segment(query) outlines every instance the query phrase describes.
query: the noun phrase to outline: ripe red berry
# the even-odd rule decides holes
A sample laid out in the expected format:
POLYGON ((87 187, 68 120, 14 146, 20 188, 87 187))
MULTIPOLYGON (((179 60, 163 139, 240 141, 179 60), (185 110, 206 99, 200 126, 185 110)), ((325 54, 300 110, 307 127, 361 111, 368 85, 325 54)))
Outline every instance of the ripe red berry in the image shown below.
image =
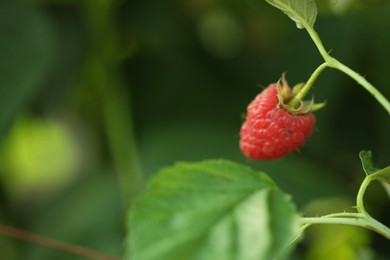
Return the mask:
POLYGON ((315 124, 315 116, 310 112, 312 104, 303 108, 303 105, 297 110, 290 109, 285 103, 293 97, 293 93, 283 77, 283 86, 279 83, 274 83, 270 85, 259 94, 256 97, 248 106, 246 119, 242 126, 240 134, 240 147, 243 153, 252 160, 270 160, 280 158, 290 153, 300 147, 311 134, 315 124))

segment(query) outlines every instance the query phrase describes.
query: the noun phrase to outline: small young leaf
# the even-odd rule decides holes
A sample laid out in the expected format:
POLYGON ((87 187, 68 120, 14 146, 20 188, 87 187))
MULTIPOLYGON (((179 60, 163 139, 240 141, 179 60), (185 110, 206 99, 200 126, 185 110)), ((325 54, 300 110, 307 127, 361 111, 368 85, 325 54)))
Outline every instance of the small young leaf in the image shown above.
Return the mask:
POLYGON ((372 158, 372 152, 370 151, 361 151, 359 154, 360 160, 361 158, 363 168, 367 176, 374 180, 379 180, 385 183, 386 184, 390 184, 390 166, 387 167, 382 169, 375 168, 373 165, 372 158))
POLYGON ((282 11, 292 19, 296 24, 299 29, 303 29, 307 25, 313 26, 315 22, 317 15, 317 6, 315 0, 267 0, 265 1, 274 6, 282 11))
POLYGON ((359 153, 359 156, 362 163, 363 170, 364 170, 367 176, 372 174, 373 173, 374 173, 379 170, 373 166, 372 156, 372 152, 370 151, 366 151, 364 150, 359 153))
POLYGON ((132 209, 130 216, 128 240, 126 247, 126 259, 159 260, 170 259, 185 260, 220 259, 233 260, 272 259, 283 254, 296 233, 298 226, 298 213, 289 196, 282 192, 265 173, 256 172, 244 166, 224 160, 210 160, 197 163, 179 163, 172 167, 164 169, 152 179, 149 188, 132 209))

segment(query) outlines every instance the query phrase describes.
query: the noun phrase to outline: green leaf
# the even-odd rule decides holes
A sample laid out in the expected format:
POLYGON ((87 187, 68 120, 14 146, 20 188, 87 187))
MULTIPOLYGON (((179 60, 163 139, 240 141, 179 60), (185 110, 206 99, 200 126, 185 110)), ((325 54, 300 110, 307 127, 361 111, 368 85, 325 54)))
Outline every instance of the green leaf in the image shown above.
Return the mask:
MULTIPOLYGON (((372 156, 372 152, 370 151, 362 151, 358 154, 362 162, 363 168, 367 176, 374 180, 379 180, 385 183, 386 184, 390 184, 390 166, 387 167, 382 169, 375 168, 373 165, 372 156)), ((387 187, 384 189, 388 189, 387 187)))
POLYGON ((317 6, 315 0, 267 0, 265 1, 274 6, 282 11, 292 19, 296 24, 299 29, 303 29, 308 25, 313 26, 315 22, 317 15, 317 6))
POLYGON ((298 227, 298 214, 289 196, 282 192, 265 173, 256 172, 247 167, 224 160, 210 160, 197 163, 178 163, 172 167, 164 169, 152 179, 149 188, 136 204, 130 215, 126 259, 159 260, 170 259, 184 260, 219 259, 230 260, 272 259, 286 252, 287 247, 293 239, 298 227))
POLYGON ((367 176, 378 171, 378 169, 373 166, 372 153, 371 151, 364 151, 364 150, 359 153, 359 156, 362 163, 363 170, 364 170, 367 176))

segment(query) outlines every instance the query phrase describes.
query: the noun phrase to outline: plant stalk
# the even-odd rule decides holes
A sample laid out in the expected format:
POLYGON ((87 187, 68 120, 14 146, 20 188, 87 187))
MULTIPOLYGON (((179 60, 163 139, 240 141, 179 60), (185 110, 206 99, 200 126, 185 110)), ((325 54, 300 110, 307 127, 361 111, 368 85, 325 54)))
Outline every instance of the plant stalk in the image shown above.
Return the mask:
POLYGON ((368 186, 371 182, 373 180, 371 180, 368 175, 363 181, 359 189, 356 200, 356 207, 357 211, 363 214, 368 215, 367 211, 365 210, 364 203, 364 195, 366 190, 368 186))
POLYGON ((365 209, 364 204, 364 195, 368 186, 374 179, 367 175, 360 187, 357 195, 356 204, 356 209, 359 213, 350 213, 346 212, 338 213, 331 214, 320 217, 305 217, 301 219, 303 226, 302 226, 299 234, 301 234, 305 229, 313 224, 338 224, 358 226, 369 229, 380 234, 390 240, 390 228, 381 223, 372 217, 370 215, 365 209))
POLYGON ((362 76, 342 63, 335 59, 335 58, 331 57, 328 63, 328 66, 339 70, 346 74, 353 79, 359 84, 365 88, 369 93, 373 95, 376 100, 383 106, 390 116, 390 102, 370 83, 362 76))
POLYGON ((364 218, 344 218, 346 217, 334 218, 322 217, 318 218, 314 217, 304 218, 300 219, 305 226, 305 228, 313 224, 338 224, 356 226, 366 228, 376 232, 381 235, 388 239, 390 239, 390 229, 378 221, 374 219, 369 216, 365 216, 364 218))
MULTIPOLYGON (((353 79, 359 84, 365 88, 369 93, 373 95, 375 99, 379 102, 388 113, 390 116, 390 102, 370 83, 366 79, 350 68, 331 56, 329 54, 326 50, 320 38, 317 33, 312 26, 305 23, 305 27, 310 36, 320 53, 328 67, 334 68, 339 70, 347 75, 353 79)), ((311 86, 307 87, 310 89, 311 86)))
POLYGON ((327 62, 324 62, 313 72, 311 76, 307 82, 304 86, 294 98, 289 102, 289 106, 292 108, 296 108, 300 103, 311 88, 315 81, 324 69, 329 66, 328 65, 327 62))
POLYGON ((115 5, 115 1, 96 1, 90 0, 83 3, 90 32, 90 42, 92 42, 90 63, 101 68, 99 73, 102 79, 93 83, 97 91, 100 95, 101 109, 106 135, 114 170, 117 174, 118 184, 122 194, 124 208, 128 208, 143 186, 143 179, 137 149, 131 107, 131 99, 124 83, 123 77, 118 71, 121 61, 119 54, 123 52, 115 29, 114 28, 115 23, 113 16, 115 5))
POLYGON ((364 218, 341 217, 334 217, 336 218, 330 217, 307 217, 301 218, 302 223, 307 227, 312 224, 339 224, 357 226, 369 229, 380 234, 390 240, 390 229, 378 221, 374 219, 368 215, 364 215, 364 218))
POLYGON ((310 36, 312 40, 316 46, 321 55, 325 61, 329 61, 327 60, 331 57, 329 54, 326 50, 319 36, 312 26, 305 24, 305 27, 310 36))
POLYGON ((20 240, 29 242, 50 248, 54 250, 60 251, 90 259, 101 260, 121 260, 121 258, 116 256, 111 256, 94 250, 63 242, 55 239, 49 238, 45 236, 34 234, 21 229, 2 224, 0 224, 0 234, 20 240))

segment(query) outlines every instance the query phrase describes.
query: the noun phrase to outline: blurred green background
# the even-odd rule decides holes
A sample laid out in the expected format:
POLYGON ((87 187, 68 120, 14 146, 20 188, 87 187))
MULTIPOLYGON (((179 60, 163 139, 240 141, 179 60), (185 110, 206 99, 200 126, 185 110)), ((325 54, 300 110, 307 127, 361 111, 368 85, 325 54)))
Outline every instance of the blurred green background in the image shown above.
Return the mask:
MULTIPOLYGON (((284 14, 260 0, 235 1, 199 0, 160 0, 138 1, 112 0, 1 0, 0 8, 0 222, 114 255, 122 255, 126 228, 126 213, 130 202, 143 187, 145 180, 162 167, 178 161, 195 161, 212 158, 225 158, 243 163, 269 174, 283 190, 291 194, 302 212, 311 216, 346 210, 351 211, 359 185, 364 177, 358 157, 359 150, 372 150, 378 168, 390 164, 390 119, 384 109, 361 87, 338 71, 327 70, 321 75, 312 92, 318 102, 327 100, 326 108, 316 112, 317 129, 303 148, 281 160, 269 162, 251 162, 242 155, 238 147, 239 130, 247 105, 262 88, 275 81, 286 71, 291 86, 306 80, 322 60, 306 32, 298 29, 284 14)), ((366 77, 386 96, 390 98, 390 3, 386 0, 318 0, 319 14, 315 27, 331 54, 366 77)), ((311 227, 291 259, 388 259, 390 252, 387 240, 362 228, 326 227, 311 227)), ((0 236, 0 259, 83 259, 35 245, 0 236)), ((369 189, 366 199, 369 211, 384 223, 390 226, 388 198, 378 184, 369 189)))

